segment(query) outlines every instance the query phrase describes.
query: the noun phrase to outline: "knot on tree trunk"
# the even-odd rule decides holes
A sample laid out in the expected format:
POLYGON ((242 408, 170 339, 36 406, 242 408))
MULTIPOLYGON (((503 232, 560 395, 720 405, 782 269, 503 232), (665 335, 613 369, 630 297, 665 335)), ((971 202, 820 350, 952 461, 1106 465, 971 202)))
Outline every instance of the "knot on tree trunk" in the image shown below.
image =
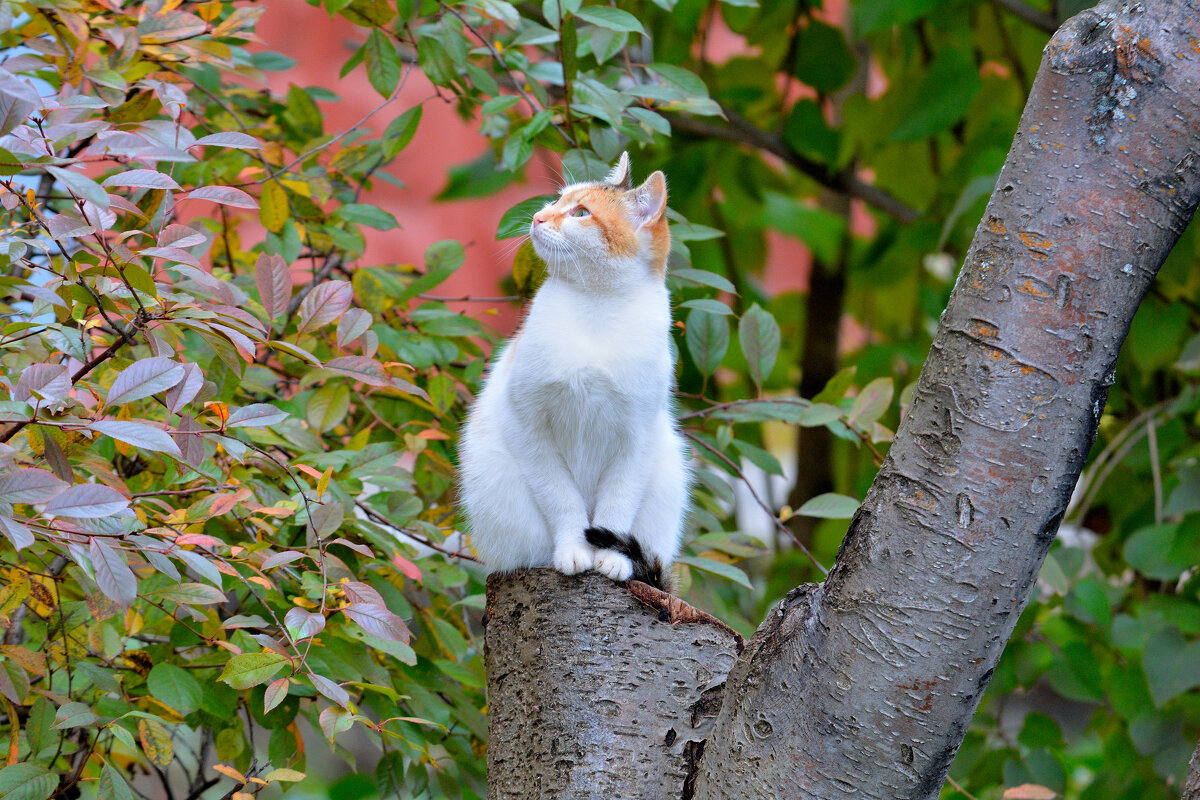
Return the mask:
POLYGON ((726 625, 674 597, 635 581, 623 586, 592 572, 569 577, 550 569, 532 569, 488 577, 485 641, 489 712, 489 800, 505 798, 676 798, 684 795, 718 709, 726 677, 742 647, 741 637, 726 625))

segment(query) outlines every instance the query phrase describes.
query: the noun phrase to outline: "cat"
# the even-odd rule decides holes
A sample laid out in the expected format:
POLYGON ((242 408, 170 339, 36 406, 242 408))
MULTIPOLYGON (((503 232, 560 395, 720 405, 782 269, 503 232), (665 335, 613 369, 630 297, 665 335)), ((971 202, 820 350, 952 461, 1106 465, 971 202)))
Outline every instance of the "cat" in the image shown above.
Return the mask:
POLYGON ((547 275, 520 327, 499 356, 468 417, 460 444, 460 496, 475 550, 489 570, 505 572, 524 567, 551 566, 568 575, 593 569, 617 582, 634 578, 671 592, 670 565, 677 555, 691 477, 686 446, 676 427, 671 402, 673 363, 670 341, 671 312, 665 277, 670 238, 666 216, 667 188, 663 172, 654 172, 639 187, 633 188, 627 152, 603 181, 568 184, 557 199, 532 216, 530 235, 534 249, 547 265, 547 275))

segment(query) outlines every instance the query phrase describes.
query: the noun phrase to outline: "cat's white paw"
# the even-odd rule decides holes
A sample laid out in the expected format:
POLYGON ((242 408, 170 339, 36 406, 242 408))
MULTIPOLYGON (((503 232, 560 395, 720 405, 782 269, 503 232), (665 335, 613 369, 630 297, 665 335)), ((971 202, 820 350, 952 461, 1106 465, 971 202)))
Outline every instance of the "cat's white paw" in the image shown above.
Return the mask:
POLYGON ((589 545, 583 542, 571 542, 558 545, 554 555, 554 567, 559 571, 568 575, 573 575, 591 569, 595 566, 596 551, 589 545))
POLYGON ((595 559, 595 570, 615 581, 627 581, 633 574, 633 565, 630 559, 624 555, 612 550, 605 549, 597 551, 595 559))

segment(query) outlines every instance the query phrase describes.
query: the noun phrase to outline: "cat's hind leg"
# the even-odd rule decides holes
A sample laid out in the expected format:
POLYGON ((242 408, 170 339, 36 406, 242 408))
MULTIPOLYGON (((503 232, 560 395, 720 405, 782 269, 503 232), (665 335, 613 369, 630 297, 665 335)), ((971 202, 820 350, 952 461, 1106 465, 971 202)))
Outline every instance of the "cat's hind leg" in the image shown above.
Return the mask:
POLYGON ((656 432, 657 446, 650 452, 654 465, 630 532, 631 538, 641 547, 652 577, 656 569, 662 576, 664 585, 669 582, 667 573, 679 550, 679 543, 686 511, 690 482, 686 445, 681 435, 669 425, 662 425, 656 432))

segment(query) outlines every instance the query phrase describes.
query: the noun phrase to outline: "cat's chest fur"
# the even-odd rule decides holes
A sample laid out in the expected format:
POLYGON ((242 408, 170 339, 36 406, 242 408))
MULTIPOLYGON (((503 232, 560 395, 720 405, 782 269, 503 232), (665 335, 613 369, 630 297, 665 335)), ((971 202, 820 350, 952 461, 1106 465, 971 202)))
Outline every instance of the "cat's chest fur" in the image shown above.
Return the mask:
POLYGON ((565 288, 546 287, 550 291, 539 295, 514 346, 514 379, 510 385, 511 399, 532 416, 540 417, 555 433, 561 444, 595 438, 588 433, 612 436, 634 415, 648 415, 666 404, 670 371, 669 336, 669 308, 665 292, 647 291, 618 300, 613 298, 593 299, 565 288))

